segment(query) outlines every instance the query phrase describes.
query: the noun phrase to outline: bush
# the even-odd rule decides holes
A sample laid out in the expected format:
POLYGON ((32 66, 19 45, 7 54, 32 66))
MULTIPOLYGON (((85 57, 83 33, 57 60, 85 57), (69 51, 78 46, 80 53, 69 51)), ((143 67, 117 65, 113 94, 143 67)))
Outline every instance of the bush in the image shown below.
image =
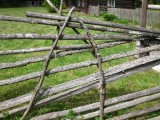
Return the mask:
MULTIPOLYGON (((45 0, 43 5, 46 7, 48 12, 53 13, 57 11, 53 10, 47 2, 46 0, 45 0)), ((60 0, 50 0, 58 9, 60 6, 60 0)))
POLYGON ((105 21, 113 21, 114 19, 118 19, 118 17, 112 14, 106 14, 108 13, 104 14, 103 13, 103 17, 105 21))

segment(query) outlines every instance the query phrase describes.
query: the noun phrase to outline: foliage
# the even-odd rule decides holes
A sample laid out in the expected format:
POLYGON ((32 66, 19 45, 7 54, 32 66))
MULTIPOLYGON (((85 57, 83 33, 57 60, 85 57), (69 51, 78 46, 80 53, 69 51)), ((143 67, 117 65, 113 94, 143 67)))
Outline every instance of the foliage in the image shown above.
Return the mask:
MULTIPOLYGON (((46 0, 45 0, 43 5, 47 8, 47 11, 51 13, 55 13, 56 11, 50 7, 50 6, 47 2, 46 0)), ((50 0, 58 9, 60 6, 60 0, 50 0)))
POLYGON ((7 119, 9 117, 9 113, 8 112, 4 112, 3 115, 3 119, 7 119))
POLYGON ((73 110, 70 110, 68 114, 66 115, 66 119, 71 119, 71 120, 75 118, 75 114, 73 110))
POLYGON ((142 0, 136 0, 136 7, 139 7, 137 8, 141 7, 142 2, 140 1, 142 0))
POLYGON ((118 18, 118 17, 112 14, 105 13, 104 15, 103 13, 103 17, 105 21, 112 21, 118 18))
POLYGON ((130 21, 129 20, 119 19, 115 19, 112 21, 116 23, 128 25, 130 21))

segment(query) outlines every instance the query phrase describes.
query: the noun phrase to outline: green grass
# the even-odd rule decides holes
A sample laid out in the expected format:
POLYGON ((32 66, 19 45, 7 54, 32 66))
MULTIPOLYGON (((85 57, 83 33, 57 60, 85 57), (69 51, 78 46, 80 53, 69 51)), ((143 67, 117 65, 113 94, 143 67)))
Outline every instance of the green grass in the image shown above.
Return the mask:
MULTIPOLYGON (((111 83, 107 86, 107 97, 110 98, 145 89, 153 87, 160 85, 160 74, 151 70, 142 72, 122 79, 118 81, 111 83)), ((94 89, 70 98, 41 107, 37 108, 30 113, 27 118, 28 119, 34 116, 50 112, 67 109, 72 109, 73 107, 77 107, 81 105, 84 105, 98 101, 99 101, 99 95, 97 90, 94 89)), ((5 33, 23 33, 56 34, 56 27, 50 26, 38 25, 32 24, 34 25, 24 23, 8 22, 0 21, 0 34, 5 33)), ((91 67, 83 68, 55 74, 45 78, 44 82, 43 87, 56 85, 61 83, 81 77, 98 71, 95 65, 91 67)), ((38 78, 28 81, 0 87, 0 102, 21 95, 25 94, 32 91, 37 84, 38 78)), ((0 50, 17 49, 37 47, 46 46, 50 46, 53 42, 45 40, 44 41, 36 40, 12 40, 14 41, 8 40, 0 40, 0 50)), ((44 62, 38 62, 40 63, 31 64, 27 66, 16 68, 0 70, 0 80, 8 79, 9 78, 27 74, 33 72, 39 71, 43 69, 44 62)), ((48 68, 53 68, 59 66, 80 62, 87 60, 93 59, 93 58, 90 52, 84 52, 86 53, 81 53, 74 55, 67 56, 52 60, 48 68)), ((29 7, 25 8, 0 8, 0 15, 25 16, 26 11, 32 11, 44 13, 48 13, 45 9, 40 7, 29 7)), ((38 56, 48 54, 48 52, 40 52, 38 53, 33 53, 14 55, 0 56, 0 63, 9 62, 14 62, 35 56, 38 56)), ((115 53, 124 52, 135 49, 133 43, 129 43, 131 44, 122 45, 111 48, 106 48, 100 51, 103 56, 110 55, 115 53)), ((153 105, 160 100, 156 100, 154 101, 145 103, 134 107, 109 114, 108 116, 114 116, 137 110, 153 105)), ((109 67, 123 63, 133 59, 133 57, 128 57, 128 58, 116 60, 102 64, 105 70, 109 67)), ((101 20, 104 18, 93 16, 89 16, 83 13, 74 13, 73 16, 76 16, 76 14, 81 17, 89 19, 101 20)), ((81 44, 85 44, 81 41, 60 41, 57 45, 66 45, 81 44)), ((143 119, 158 115, 160 115, 160 111, 158 111, 145 116, 136 119, 143 119)), ((66 28, 64 32, 66 34, 74 34, 73 29, 66 28)), ((21 115, 18 114, 14 116, 6 119, 17 120, 21 115)), ((97 34, 102 32, 92 31, 92 34, 97 34)), ((66 117, 72 117, 72 114, 70 114, 66 117)), ((85 31, 79 30, 82 34, 85 31)), ((7 118, 7 114, 3 114, 6 116, 7 118)))

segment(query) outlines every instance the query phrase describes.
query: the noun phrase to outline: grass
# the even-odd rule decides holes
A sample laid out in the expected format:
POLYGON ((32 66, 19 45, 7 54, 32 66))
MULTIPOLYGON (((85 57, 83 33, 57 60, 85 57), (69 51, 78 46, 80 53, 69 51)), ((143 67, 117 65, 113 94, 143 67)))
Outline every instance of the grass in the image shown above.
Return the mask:
MULTIPOLYGON (((118 81, 111 83, 107 87, 107 97, 110 98, 145 89, 153 87, 160 85, 160 74, 151 70, 142 72, 122 79, 118 81)), ((67 109, 71 109, 78 106, 87 104, 99 101, 99 95, 97 90, 94 89, 70 98, 41 107, 37 108, 30 113, 27 118, 28 119, 34 116, 50 112, 67 109)), ((8 22, 0 21, 0 34, 5 33, 23 33, 56 34, 56 27, 50 26, 38 25, 32 24, 34 25, 24 23, 8 22)), ((56 85, 61 83, 81 77, 98 71, 95 65, 91 67, 83 68, 55 74, 45 78, 44 82, 43 87, 56 85)), ((24 82, 18 83, 11 85, 4 86, 0 88, 0 102, 21 95, 25 94, 32 91, 37 84, 38 78, 24 82)), ((53 42, 45 40, 44 41, 36 40, 12 40, 14 41, 8 40, 0 40, 0 50, 17 49, 37 47, 46 46, 50 46, 53 42)), ((31 64, 27 66, 16 68, 0 70, 0 80, 8 79, 9 78, 27 74, 33 72, 39 71, 43 69, 44 62, 38 62, 40 63, 31 64)), ((64 57, 52 60, 48 68, 53 68, 55 67, 83 61, 93 59, 93 58, 90 52, 87 52, 78 54, 64 57)), ((0 8, 0 15, 22 16, 24 18, 26 11, 32 11, 36 12, 47 13, 46 9, 39 7, 28 7, 24 8, 0 8)), ((0 56, 0 63, 9 62, 14 62, 35 56, 46 55, 49 52, 40 52, 38 53, 34 53, 14 55, 4 56, 0 56)), ((111 48, 107 48, 100 51, 103 56, 110 55, 115 53, 124 52, 135 49, 134 44, 130 43, 131 44, 122 45, 111 48)), ((145 103, 134 107, 109 114, 108 116, 114 116, 141 109, 155 104, 160 100, 156 100, 154 101, 145 103)), ((126 62, 133 59, 133 57, 128 57, 128 58, 116 60, 109 62, 103 64, 104 69, 113 66, 126 62)), ((83 13, 74 13, 73 16, 77 14, 81 17, 91 19, 100 20, 104 19, 102 17, 90 16, 83 13)), ((66 45, 81 44, 85 44, 81 41, 60 41, 57 45, 66 45)), ((18 114, 14 116, 10 117, 3 110, 6 119, 18 120, 21 115, 18 114)), ((160 111, 158 111, 142 117, 136 119, 143 119, 158 115, 160 115, 160 111)), ((73 30, 66 28, 64 32, 66 34, 74 34, 73 30)), ((97 34, 101 32, 92 31, 92 34, 97 34)), ((65 117, 72 117, 72 112, 65 117)), ((82 30, 78 30, 82 33, 85 32, 82 30)))

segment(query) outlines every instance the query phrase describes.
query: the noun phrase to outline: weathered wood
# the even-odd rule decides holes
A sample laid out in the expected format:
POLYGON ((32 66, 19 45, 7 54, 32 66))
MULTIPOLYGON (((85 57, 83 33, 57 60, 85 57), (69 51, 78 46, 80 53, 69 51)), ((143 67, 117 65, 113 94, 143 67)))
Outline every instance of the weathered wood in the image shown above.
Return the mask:
MULTIPOLYGON (((124 64, 116 66, 105 71, 105 75, 107 82, 106 80, 107 85, 108 83, 124 77, 129 76, 133 74, 138 73, 138 72, 146 70, 160 63, 160 57, 156 56, 157 57, 153 57, 149 56, 151 57, 146 57, 138 59, 139 60, 134 60, 124 64), (121 70, 119 69, 120 67, 121 69, 121 70)), ((84 86, 72 89, 62 93, 55 95, 57 96, 52 96, 43 100, 39 101, 36 105, 38 106, 46 104, 52 102, 56 100, 59 100, 67 98, 67 97, 75 95, 91 89, 95 87, 96 86, 98 86, 99 82, 99 75, 97 72, 96 74, 92 74, 88 76, 86 76, 70 82, 70 86, 72 84, 80 86, 82 84, 86 86, 84 86)), ((23 112, 21 111, 25 110, 26 106, 25 106, 18 108, 8 111, 9 114, 14 114, 18 112, 23 112)), ((3 115, 4 114, 0 114, 0 119, 3 115)))
POLYGON ((160 116, 159 116, 152 118, 146 120, 160 120, 160 116))
POLYGON ((60 16, 62 16, 63 8, 63 0, 61 0, 60 4, 59 15, 60 16))
MULTIPOLYGON (((51 69, 46 71, 47 75, 54 74, 54 73, 66 71, 80 68, 85 67, 91 66, 92 65, 96 65, 97 63, 97 61, 95 60, 88 60, 88 61, 72 64, 59 67, 51 69)), ((116 54, 106 57, 102 58, 102 62, 106 62, 111 60, 115 60, 116 59, 125 57, 129 56, 134 55, 148 51, 155 50, 159 49, 160 47, 160 45, 156 45, 158 46, 153 46, 148 48, 144 48, 144 49, 138 51, 136 50, 129 52, 125 53, 124 51, 124 53, 116 54)), ((15 83, 24 81, 35 78, 39 77, 42 72, 43 71, 38 71, 40 72, 35 72, 28 74, 17 77, 9 78, 11 79, 1 80, 0 82, 0 86, 5 85, 7 85, 15 83)), ((156 57, 158 57, 157 55, 156 57)))
MULTIPOLYGON (((0 51, 0 55, 4 55, 17 54, 21 54, 33 52, 48 51, 52 48, 50 47, 41 47, 37 48, 32 48, 24 49, 16 50, 12 50, 0 51)), ((74 50, 89 49, 91 48, 91 46, 86 44, 87 45, 83 45, 84 44, 80 45, 76 45, 62 46, 56 46, 55 50, 64 50, 62 51, 74 50)), ((111 47, 109 45, 117 44, 118 45, 128 43, 131 41, 116 41, 114 42, 109 42, 100 44, 97 46, 101 47, 100 49, 103 47, 101 46, 106 46, 107 44, 107 47, 111 47)))
MULTIPOLYGON (((107 106, 112 105, 117 103, 122 102, 129 100, 139 98, 135 95, 139 95, 137 94, 143 91, 138 92, 134 93, 121 96, 109 99, 105 101, 105 106, 107 106), (131 95, 131 99, 130 97, 131 95)), ((56 118, 64 116, 68 114, 69 112, 69 110, 62 110, 64 111, 53 112, 42 115, 35 117, 31 118, 31 120, 41 120, 48 119, 46 120, 52 119, 56 119, 56 118)), ((75 113, 79 114, 80 113, 89 111, 97 109, 99 106, 99 102, 94 103, 90 104, 83 106, 82 106, 75 108, 72 109, 74 112, 75 113)), ((147 93, 148 94, 146 94, 142 96, 139 97, 142 97, 147 95, 151 95, 147 93)))
MULTIPOLYGON (((109 99, 110 100, 106 100, 105 105, 106 106, 117 103, 133 99, 140 97, 141 97, 155 93, 160 92, 160 87, 158 87, 160 86, 156 87, 133 93, 117 97, 109 99)), ((23 103, 28 102, 31 98, 32 94, 30 93, 28 94, 27 94, 14 98, 11 99, 6 101, 0 102, 0 111, 3 110, 13 107, 14 107, 23 103)), ((43 96, 47 96, 53 94, 54 92, 54 94, 61 91, 66 90, 70 88, 77 87, 75 86, 70 86, 70 82, 67 82, 57 85, 51 87, 47 89, 41 89, 41 90, 40 94, 44 93, 43 96)), ((90 110, 95 109, 99 107, 99 102, 95 103, 81 107, 80 108, 81 111, 76 111, 76 113, 85 112, 90 110)), ((79 110, 79 106, 78 108, 75 110, 79 110)))
MULTIPOLYGON (((144 28, 143 28, 132 26, 123 25, 114 23, 106 22, 102 21, 92 20, 83 19, 84 23, 88 24, 97 25, 111 27, 124 29, 136 31, 151 33, 160 34, 160 31, 156 30, 151 30, 144 28)), ((31 17, 42 18, 55 20, 59 20, 64 21, 65 19, 65 17, 60 16, 56 16, 47 14, 35 13, 31 12, 27 12, 27 16, 31 17)), ((71 18, 70 21, 73 22, 78 22, 77 18, 71 18)))
MULTIPOLYGON (((8 16, 4 16, 0 15, 0 20, 3 21, 7 21, 20 22, 34 24, 50 25, 53 26, 62 26, 63 24, 63 22, 59 22, 46 20, 34 19, 28 18, 18 17, 8 16)), ((103 32, 107 31, 110 32, 125 33, 130 34, 128 33, 134 34, 136 33, 137 35, 137 32, 135 32, 117 29, 111 29, 107 27, 100 26, 94 25, 87 25, 87 28, 91 30, 99 31, 103 31, 103 32)), ((77 23, 69 23, 68 22, 67 27, 73 28, 84 29, 77 23)), ((155 37, 159 36, 159 34, 155 34, 145 33, 146 35, 157 36, 155 37)))
MULTIPOLYGON (((153 100, 160 98, 160 93, 156 93, 158 94, 152 94, 154 95, 147 96, 140 98, 127 102, 121 103, 108 107, 104 109, 104 113, 107 114, 105 113, 109 113, 120 110, 125 108, 132 107, 139 104, 153 100)), ((82 116, 83 119, 88 119, 93 118, 97 116, 98 116, 100 111, 98 109, 98 111, 90 113, 83 115, 82 116)))
POLYGON ((99 51, 97 44, 96 44, 92 35, 87 27, 79 17, 77 17, 78 22, 79 21, 86 32, 89 38, 89 42, 91 45, 93 50, 92 51, 93 55, 97 60, 97 66, 99 70, 100 76, 100 83, 99 87, 100 97, 100 120, 103 120, 104 110, 104 103, 106 94, 105 89, 106 85, 105 84, 105 79, 103 70, 102 65, 102 58, 99 51))
MULTIPOLYGON (((118 116, 107 120, 125 120, 131 118, 136 117, 150 113, 155 111, 160 110, 160 104, 158 104, 152 107, 148 108, 147 108, 134 112, 129 113, 124 115, 118 116)), ((155 120, 157 119, 152 119, 155 120)), ((157 120, 159 120, 158 118, 157 120)))
MULTIPOLYGON (((52 40, 56 38, 56 33, 55 35, 49 34, 0 34, 0 40, 5 40, 16 39, 16 40, 22 39, 33 40, 31 39, 46 40, 52 40)), ((96 34, 98 35, 94 35, 94 39, 97 40, 106 40, 110 39, 123 40, 128 40, 132 41, 132 40, 137 38, 135 37, 130 36, 126 35, 117 35, 101 34, 96 34)), ((87 40, 88 38, 88 36, 86 35, 75 34, 73 35, 61 35, 60 40, 87 40)))
MULTIPOLYGON (((25 66, 32 63, 44 61, 46 57, 46 55, 43 56, 35 57, 34 57, 19 61, 18 61, 14 63, 0 63, 0 69, 10 68, 15 67, 20 67, 25 66)), ((83 50, 78 50, 62 51, 58 51, 55 53, 53 53, 51 59, 58 58, 63 56, 75 54, 85 52, 90 51, 90 49, 81 49, 83 50)), ((118 42, 119 41, 115 42, 100 44, 98 45, 99 49, 108 48, 118 45, 123 44, 128 42, 129 41, 123 42, 120 41, 118 42)))
POLYGON ((51 7, 53 9, 58 13, 60 12, 56 6, 49 0, 46 0, 47 2, 51 7))
MULTIPOLYGON (((32 98, 26 110, 20 120, 24 120, 24 119, 31 109, 34 104, 34 102, 38 94, 43 83, 44 79, 47 74, 46 75, 46 71, 48 68, 49 62, 50 62, 53 51, 54 51, 59 39, 65 28, 74 9, 76 8, 74 7, 72 7, 72 8, 69 12, 67 17, 63 25, 60 29, 60 30, 57 35, 56 38, 51 47, 51 49, 48 56, 47 57, 45 61, 44 68, 42 72, 41 76, 37 85, 35 88, 35 91, 33 93, 32 98)), ((51 0, 46 0, 49 1, 51 0)))

